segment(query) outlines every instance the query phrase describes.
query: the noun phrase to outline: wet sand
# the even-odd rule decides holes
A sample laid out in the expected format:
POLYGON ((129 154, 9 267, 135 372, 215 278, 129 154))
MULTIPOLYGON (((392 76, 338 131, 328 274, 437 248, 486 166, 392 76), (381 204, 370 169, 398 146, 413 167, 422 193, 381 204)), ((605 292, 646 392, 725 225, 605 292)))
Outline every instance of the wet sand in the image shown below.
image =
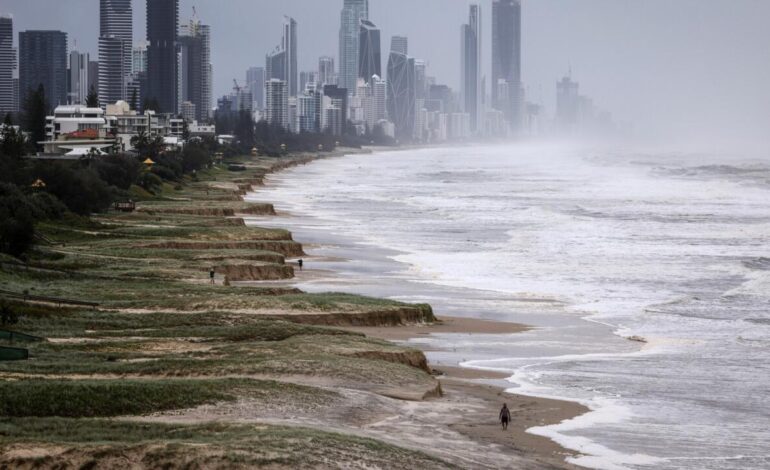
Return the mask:
POLYGON ((441 317, 435 324, 420 324, 397 327, 353 327, 344 329, 361 333, 371 337, 392 341, 405 341, 434 334, 513 334, 527 331, 529 327, 521 324, 490 321, 470 318, 450 317, 441 317))
MULTIPOLYGON (((574 454, 547 438, 530 434, 525 431, 531 427, 556 424, 583 414, 590 410, 577 403, 505 393, 504 381, 510 374, 459 367, 441 365, 433 369, 441 383, 444 396, 436 400, 449 402, 458 414, 448 427, 478 443, 499 445, 503 454, 521 457, 541 463, 547 468, 579 469, 564 460, 574 454), (507 431, 503 431, 498 420, 499 411, 505 402, 511 410, 512 419, 507 431), (475 403, 474 407, 462 407, 468 403, 475 403)), ((530 329, 525 325, 465 318, 442 317, 435 325, 414 325, 399 327, 363 327, 346 329, 389 341, 405 341, 434 334, 460 334, 464 335, 485 334, 514 334, 530 329)), ((505 463, 501 462, 500 467, 505 468, 505 463)))
POLYGON ((461 414, 457 423, 449 427, 476 442, 499 444, 503 453, 520 456, 547 464, 553 468, 573 469, 580 468, 567 463, 564 459, 575 454, 547 438, 527 433, 526 430, 532 427, 553 424, 576 417, 590 410, 576 403, 517 395, 506 393, 503 388, 474 382, 464 378, 455 378, 448 376, 440 379, 446 400, 459 401, 474 399, 482 404, 481 408, 470 409, 461 414), (503 403, 507 404, 511 412, 512 421, 504 432, 497 418, 503 403))

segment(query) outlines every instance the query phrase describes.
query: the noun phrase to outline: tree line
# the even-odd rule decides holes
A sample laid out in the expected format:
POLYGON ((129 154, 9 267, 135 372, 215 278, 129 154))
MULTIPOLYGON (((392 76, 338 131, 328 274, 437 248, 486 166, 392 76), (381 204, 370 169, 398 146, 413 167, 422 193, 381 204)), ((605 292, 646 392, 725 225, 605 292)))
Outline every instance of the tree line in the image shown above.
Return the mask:
POLYGON ((98 155, 94 153, 73 161, 34 160, 26 157, 30 144, 24 133, 16 130, 10 115, 6 115, 0 136, 0 244, 0 252, 19 257, 24 256, 33 245, 36 225, 41 222, 83 217, 108 210, 116 202, 144 195, 150 197, 160 191, 164 183, 180 184, 186 174, 193 173, 213 164, 213 155, 220 150, 214 139, 194 139, 182 149, 166 149, 161 136, 138 135, 132 140, 137 154, 98 155), (148 157, 155 163, 151 166, 143 163, 148 157))

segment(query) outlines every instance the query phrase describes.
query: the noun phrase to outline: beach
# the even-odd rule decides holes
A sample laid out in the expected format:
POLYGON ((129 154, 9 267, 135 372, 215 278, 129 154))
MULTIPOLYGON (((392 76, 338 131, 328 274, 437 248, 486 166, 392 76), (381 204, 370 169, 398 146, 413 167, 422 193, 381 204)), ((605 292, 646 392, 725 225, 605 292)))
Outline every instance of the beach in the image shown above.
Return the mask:
POLYGON ((317 262, 346 262, 354 256, 316 257, 313 243, 304 244, 286 228, 253 225, 250 220, 261 216, 277 225, 286 221, 270 202, 255 202, 247 195, 259 193, 268 177, 336 156, 307 154, 280 158, 238 157, 238 165, 215 165, 155 194, 142 194, 134 212, 112 212, 40 226, 46 240, 31 263, 3 257, 0 272, 4 287, 4 307, 19 312, 13 346, 22 346, 30 359, 0 363, 0 387, 6 419, 0 446, 0 464, 16 468, 98 467, 229 468, 568 468, 565 451, 548 439, 523 433, 528 426, 556 423, 586 411, 569 403, 506 395, 498 374, 461 369, 426 359, 425 353, 439 348, 419 348, 411 341, 442 336, 488 337, 520 335, 529 330, 521 324, 448 317, 437 319, 430 304, 349 294, 342 288, 310 293, 292 285, 337 276, 333 269, 317 269, 317 262), (513 426, 505 433, 496 420, 503 401, 513 409, 513 426), (309 269, 299 269, 298 259, 307 258, 309 269))
MULTIPOLYGON (((447 426, 478 443, 497 444, 507 453, 524 456, 552 465, 556 468, 574 468, 564 462, 566 456, 575 455, 552 441, 525 432, 531 427, 558 423, 585 413, 589 410, 578 404, 563 401, 521 396, 505 392, 506 388, 495 382, 506 379, 510 374, 459 367, 444 366, 439 369, 433 369, 438 376, 444 395, 438 400, 454 405, 444 411, 456 419, 448 419, 447 426), (502 431, 500 424, 495 419, 503 402, 512 410, 512 419, 507 431, 502 431)), ((483 334, 513 334, 526 331, 527 327, 523 325, 466 318, 439 318, 436 324, 403 326, 394 328, 380 327, 348 328, 372 337, 393 341, 406 341, 435 334, 446 334, 468 336, 483 334)), ((500 467, 505 467, 504 462, 500 462, 500 467)))
POLYGON ((760 159, 715 154, 523 144, 384 152, 325 160, 269 177, 264 188, 246 199, 269 199, 276 204, 277 219, 254 218, 246 223, 279 225, 292 231, 312 256, 292 284, 311 292, 335 290, 431 304, 437 316, 481 319, 529 326, 524 331, 466 333, 418 328, 412 333, 368 330, 372 334, 424 351, 432 367, 529 397, 553 398, 582 405, 591 411, 559 424, 528 426, 530 433, 552 439, 570 451, 568 462, 599 469, 671 468, 766 468, 767 460, 762 443, 767 434, 757 412, 768 407, 757 399, 766 383, 767 300, 767 230, 770 225, 766 180, 770 170, 760 159), (741 439, 724 440, 720 428, 728 429, 741 439), (713 385, 713 370, 723 379, 713 385), (496 373, 485 376, 468 368, 496 373))

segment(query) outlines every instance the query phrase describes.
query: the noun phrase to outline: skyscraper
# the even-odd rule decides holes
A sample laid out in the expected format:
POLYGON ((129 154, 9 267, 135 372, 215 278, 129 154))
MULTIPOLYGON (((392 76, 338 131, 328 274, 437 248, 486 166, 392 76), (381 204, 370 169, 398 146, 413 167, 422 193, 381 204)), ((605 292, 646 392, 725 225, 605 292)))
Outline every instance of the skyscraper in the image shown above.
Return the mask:
POLYGON ((387 70, 388 74, 387 81, 388 90, 387 103, 388 116, 395 126, 396 138, 403 141, 412 140, 415 124, 415 105, 416 101, 415 84, 415 61, 399 51, 391 50, 387 70))
POLYGON ((99 69, 100 69, 98 61, 90 61, 88 69, 88 85, 89 94, 92 89, 98 94, 99 86, 99 69))
POLYGON ((504 114, 514 132, 520 130, 522 109, 521 86, 521 5, 519 0, 494 0, 492 7, 492 41, 492 100, 493 106, 504 114))
MULTIPOLYGON (((181 113, 181 103, 188 102, 195 106, 195 120, 202 122, 208 120, 211 106, 212 86, 211 80, 210 45, 210 29, 208 25, 204 25, 195 17, 187 24, 182 26, 178 40, 179 46, 179 61, 178 68, 179 82, 178 99, 181 113)), ((191 109, 188 103, 185 108, 189 111, 191 109)))
POLYGON ((577 124, 579 116, 580 99, 579 90, 579 83, 572 80, 569 75, 562 78, 557 84, 556 119, 561 130, 570 130, 577 124))
POLYGON ((322 126, 324 131, 330 132, 335 135, 343 135, 348 121, 348 99, 349 93, 347 89, 334 85, 325 85, 323 89, 324 101, 328 104, 323 111, 324 116, 322 116, 324 122, 322 126))
POLYGON ((125 62, 124 58, 125 46, 125 41, 114 36, 101 36, 98 43, 100 68, 99 69, 99 88, 98 93, 101 107, 104 108, 109 104, 113 104, 120 100, 127 100, 127 81, 125 73, 125 62))
POLYGON ((364 79, 367 83, 371 83, 373 75, 382 76, 381 65, 381 50, 380 29, 376 27, 373 23, 367 20, 362 20, 360 24, 359 57, 359 69, 358 78, 364 79))
POLYGON ((13 73, 16 68, 16 55, 13 46, 13 19, 9 16, 0 16, 0 113, 3 115, 8 112, 16 111, 13 80, 13 73))
POLYGON ((265 85, 266 95, 265 118, 268 123, 275 126, 279 126, 285 129, 289 129, 288 100, 288 87, 285 81, 277 79, 271 79, 266 81, 265 85))
POLYGON ((310 86, 298 97, 298 124, 297 128, 299 132, 318 133, 321 129, 321 117, 322 95, 318 88, 310 86))
POLYGON ((297 46, 297 23, 293 18, 285 17, 283 27, 283 34, 281 42, 274 50, 266 56, 266 80, 270 80, 274 79, 286 81, 288 88, 288 92, 290 96, 296 96, 298 89, 297 46))
POLYGON ((427 92, 427 66, 425 61, 420 59, 414 59, 414 88, 415 98, 419 100, 424 100, 427 92))
POLYGON ((147 0, 147 39, 148 43, 147 62, 147 99, 151 102, 157 101, 158 107, 157 112, 166 113, 177 113, 177 60, 178 0, 147 0))
POLYGON ((90 58, 89 53, 81 53, 76 50, 72 50, 69 55, 69 77, 68 104, 85 104, 88 93, 88 82, 90 58))
POLYGON ((319 86, 328 85, 337 85, 337 80, 335 70, 335 65, 333 57, 324 56, 319 58, 318 75, 319 86))
POLYGON ((298 57, 297 34, 297 22, 292 18, 285 16, 283 37, 284 47, 287 52, 286 68, 287 82, 289 95, 293 97, 298 94, 298 57))
POLYGON ((279 46, 277 46, 273 51, 267 54, 265 63, 266 81, 275 80, 287 81, 286 67, 287 55, 286 51, 279 46))
POLYGON ((308 85, 310 84, 317 85, 318 79, 318 73, 315 71, 304 71, 300 72, 299 87, 299 94, 304 94, 308 85))
POLYGON ((147 42, 142 42, 133 47, 132 54, 132 73, 138 73, 147 71, 147 42))
POLYGON ((100 0, 100 34, 98 47, 100 67, 99 88, 98 92, 101 106, 104 107, 117 101, 127 99, 127 88, 132 69, 133 12, 132 11, 131 0, 100 0))
POLYGON ((264 109, 265 69, 262 67, 250 67, 246 73, 246 86, 250 89, 254 103, 254 109, 258 109, 260 110, 264 109))
POLYGON ((30 90, 36 90, 39 85, 43 85, 47 102, 50 109, 67 103, 67 34, 60 31, 25 31, 19 33, 19 100, 22 104, 30 90))
POLYGON ((472 132, 477 132, 480 126, 483 109, 481 101, 484 92, 481 86, 481 7, 477 5, 470 5, 469 23, 462 26, 461 56, 461 87, 463 110, 470 115, 470 126, 472 132))
POLYGON ((408 38, 403 36, 393 36, 391 40, 391 49, 390 47, 391 52, 396 52, 404 55, 408 55, 408 38))
POLYGON ((346 89, 351 93, 355 90, 357 79, 359 75, 359 64, 360 33, 359 29, 361 20, 368 20, 369 16, 369 4, 368 0, 344 0, 344 4, 341 13, 341 19, 339 45, 339 86, 346 89))

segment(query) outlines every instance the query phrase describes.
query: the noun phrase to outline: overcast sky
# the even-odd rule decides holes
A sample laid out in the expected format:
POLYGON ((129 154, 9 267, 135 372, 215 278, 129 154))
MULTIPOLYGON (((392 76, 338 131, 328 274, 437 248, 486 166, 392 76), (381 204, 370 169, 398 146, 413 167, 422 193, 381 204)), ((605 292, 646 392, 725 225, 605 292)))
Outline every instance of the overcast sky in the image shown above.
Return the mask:
MULTIPOLYGON (((581 91, 620 120, 630 121, 645 132, 694 136, 717 132, 770 142, 770 0, 523 0, 523 76, 529 100, 544 104, 549 113, 553 112, 556 80, 565 74, 571 64, 574 78, 581 83, 581 91)), ((202 21, 211 25, 216 97, 231 90, 233 77, 243 82, 247 66, 264 64, 264 54, 280 42, 282 15, 292 15, 299 23, 300 69, 315 69, 318 55, 337 55, 339 18, 343 0, 180 0, 180 20, 189 19, 194 4, 202 21)), ((383 47, 388 47, 391 35, 408 35, 411 55, 429 62, 429 74, 456 89, 459 85, 460 25, 466 21, 470 0, 370 0, 370 19, 383 30, 383 47)), ((28 29, 59 29, 69 33, 71 48, 76 40, 79 48, 95 55, 98 31, 98 0, 1 0, 0 13, 13 13, 16 31, 28 29)), ((491 45, 491 0, 481 0, 484 10, 485 76, 490 74, 489 58, 491 45)), ((134 0, 135 39, 144 39, 145 1, 134 0)))

